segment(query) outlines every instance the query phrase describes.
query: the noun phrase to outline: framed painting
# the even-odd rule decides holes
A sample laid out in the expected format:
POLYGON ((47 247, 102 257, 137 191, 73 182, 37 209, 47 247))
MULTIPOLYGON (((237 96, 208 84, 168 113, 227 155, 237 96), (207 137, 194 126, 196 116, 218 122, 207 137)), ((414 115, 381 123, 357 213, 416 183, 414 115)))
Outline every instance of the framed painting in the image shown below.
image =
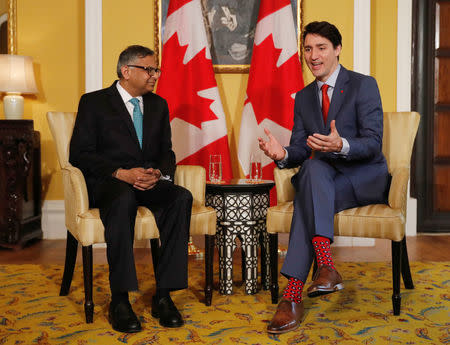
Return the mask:
MULTIPOLYGON (((200 0, 202 7, 204 20, 214 68, 214 71, 220 73, 248 73, 251 60, 255 30, 259 8, 260 0, 200 0)), ((169 0, 155 0, 155 49, 158 57, 162 49, 162 38, 164 34, 164 28, 169 2, 169 0)), ((291 0, 291 5, 298 38, 300 53, 300 39, 303 20, 302 0, 291 0)))

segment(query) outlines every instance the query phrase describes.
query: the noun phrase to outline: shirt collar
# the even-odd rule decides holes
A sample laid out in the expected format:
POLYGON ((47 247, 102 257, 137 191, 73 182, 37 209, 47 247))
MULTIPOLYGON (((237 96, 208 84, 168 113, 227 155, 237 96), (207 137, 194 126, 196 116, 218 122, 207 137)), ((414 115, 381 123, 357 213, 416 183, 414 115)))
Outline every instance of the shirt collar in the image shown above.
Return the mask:
POLYGON ((142 96, 132 97, 121 85, 119 80, 116 84, 117 89, 122 98, 124 103, 126 104, 133 98, 137 98, 142 105, 143 99, 143 97, 142 96))
POLYGON ((334 88, 336 83, 339 72, 341 68, 341 66, 339 63, 337 67, 334 71, 326 81, 327 82, 321 82, 323 81, 316 80, 319 90, 321 90, 322 85, 325 84, 329 85, 330 87, 334 88))

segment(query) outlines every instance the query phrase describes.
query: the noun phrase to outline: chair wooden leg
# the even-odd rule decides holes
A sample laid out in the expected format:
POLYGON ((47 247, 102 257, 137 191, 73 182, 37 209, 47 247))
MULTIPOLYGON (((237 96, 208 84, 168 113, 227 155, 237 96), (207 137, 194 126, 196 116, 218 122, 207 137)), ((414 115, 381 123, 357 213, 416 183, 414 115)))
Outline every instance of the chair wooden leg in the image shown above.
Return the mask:
POLYGON ((277 304, 278 302, 279 287, 278 282, 278 233, 272 234, 271 232, 269 235, 269 246, 270 256, 271 278, 271 299, 273 304, 277 304))
POLYGON ((401 254, 402 254, 401 267, 401 271, 404 284, 406 289, 414 289, 414 286, 410 270, 408 255, 407 250, 406 239, 406 235, 401 242, 402 249, 401 254))
POLYGON ((92 245, 88 246, 82 246, 83 266, 84 281, 85 299, 85 303, 84 305, 86 321, 88 323, 92 323, 93 321, 94 304, 93 301, 93 268, 92 249, 92 245))
POLYGON ((159 260, 159 256, 160 246, 158 237, 153 239, 150 239, 151 252, 153 264, 154 274, 156 279, 156 273, 159 260))
POLYGON ((63 276, 60 291, 60 296, 68 296, 70 288, 73 277, 77 254, 78 242, 72 234, 67 230, 66 250, 65 263, 63 276))
POLYGON ((214 247, 214 243, 215 235, 205 235, 205 305, 210 306, 212 302, 213 284, 213 267, 214 247))
POLYGON ((401 300, 400 289, 400 279, 402 252, 402 246, 401 242, 392 241, 392 268, 393 290, 392 300, 393 306, 393 315, 400 315, 401 300))

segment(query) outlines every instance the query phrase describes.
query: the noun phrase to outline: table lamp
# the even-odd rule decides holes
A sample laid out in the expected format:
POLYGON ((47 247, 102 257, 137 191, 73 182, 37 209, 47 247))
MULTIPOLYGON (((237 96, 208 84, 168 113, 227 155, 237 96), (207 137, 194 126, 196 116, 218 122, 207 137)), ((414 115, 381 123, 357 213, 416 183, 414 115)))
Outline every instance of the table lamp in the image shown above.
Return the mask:
POLYGON ((0 92, 6 92, 6 95, 3 99, 5 118, 10 120, 17 119, 15 120, 22 119, 24 108, 24 100, 20 93, 32 94, 37 93, 37 89, 34 74, 32 62, 32 58, 28 56, 24 56, 5 54, 0 54, 0 92))

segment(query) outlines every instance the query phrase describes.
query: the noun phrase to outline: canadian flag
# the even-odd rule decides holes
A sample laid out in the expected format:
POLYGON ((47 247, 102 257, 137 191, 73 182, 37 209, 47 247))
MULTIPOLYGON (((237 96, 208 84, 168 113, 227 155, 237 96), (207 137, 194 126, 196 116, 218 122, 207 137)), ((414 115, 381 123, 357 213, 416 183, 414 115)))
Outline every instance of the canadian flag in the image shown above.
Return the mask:
MULTIPOLYGON (((304 87, 298 52, 297 42, 291 4, 290 0, 261 0, 255 34, 246 98, 242 115, 238 152, 239 161, 246 176, 250 173, 250 153, 259 151, 257 137, 265 137, 264 128, 268 128, 284 147, 288 145, 293 124, 293 114, 295 93, 304 87)), ((261 153, 264 179, 272 179, 274 164, 272 160, 261 153)), ((271 202, 275 201, 275 194, 271 195, 271 202)))
POLYGON ((203 18, 200 0, 170 0, 164 31, 161 68, 162 74, 158 82, 157 94, 166 99, 169 107, 172 132, 172 143, 178 164, 184 164, 203 165, 208 172, 209 154, 222 154, 222 179, 232 179, 232 172, 227 133, 226 121, 215 78, 203 18))

